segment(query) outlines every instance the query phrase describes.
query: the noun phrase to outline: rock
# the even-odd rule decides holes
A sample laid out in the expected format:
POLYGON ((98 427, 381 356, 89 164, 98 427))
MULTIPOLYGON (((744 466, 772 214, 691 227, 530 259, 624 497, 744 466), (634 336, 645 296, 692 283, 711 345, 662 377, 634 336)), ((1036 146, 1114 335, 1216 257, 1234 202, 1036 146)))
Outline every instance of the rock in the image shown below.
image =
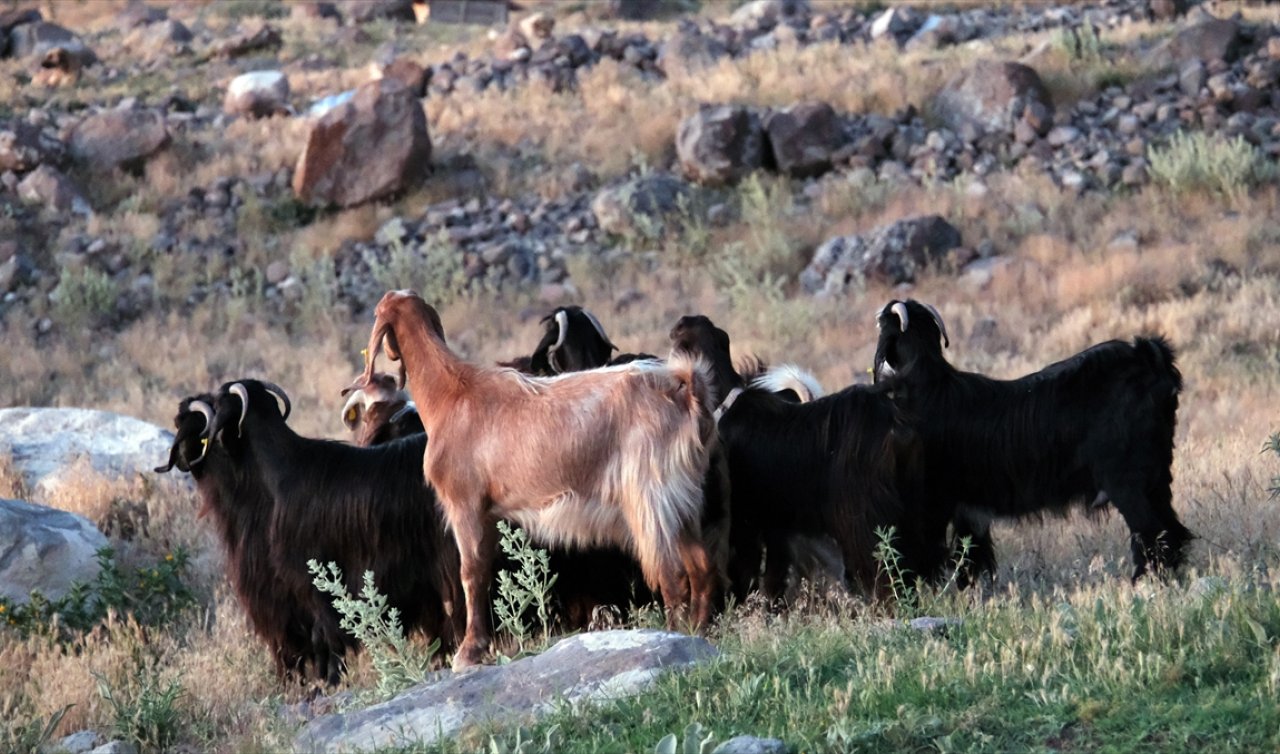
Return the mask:
POLYGON ((913 630, 925 633, 940 633, 954 626, 959 626, 963 624, 962 620, 957 618, 935 617, 917 617, 908 621, 907 626, 913 630))
POLYGON ((17 603, 26 603, 34 589, 49 599, 58 599, 66 594, 74 582, 86 583, 93 580, 99 569, 95 552, 108 544, 106 538, 87 519, 75 514, 21 501, 0 499, 0 596, 17 603))
POLYGON ((343 18, 334 2, 314 2, 308 1, 291 3, 291 17, 295 19, 308 20, 333 19, 340 23, 343 18))
POLYGON ((604 10, 605 17, 636 21, 641 20, 648 20, 654 17, 661 8, 663 0, 606 0, 604 10))
POLYGON ((694 114, 684 119, 678 127, 676 137, 677 154, 683 173, 690 179, 703 184, 716 185, 734 181, 762 165, 764 154, 764 133, 758 116, 750 108, 732 105, 704 106, 694 114))
POLYGON ((1070 126, 1059 126, 1052 129, 1046 137, 1046 141, 1052 146, 1057 147, 1061 147, 1075 141, 1080 138, 1081 134, 1080 129, 1070 126))
POLYGON ((26 172, 46 163, 61 163, 65 149, 61 141, 46 133, 41 127, 22 121, 16 121, 0 126, 0 172, 11 170, 19 173, 26 172))
POLYGON ((732 26, 765 28, 774 26, 785 18, 800 15, 807 15, 809 11, 809 0, 750 0, 735 10, 729 18, 729 22, 732 26))
POLYGON ((0 38, 6 37, 15 28, 22 25, 36 23, 42 21, 43 17, 40 11, 34 8, 24 8, 20 9, 14 8, 0 13, 0 38))
POLYGON ((1154 20, 1172 20, 1187 13, 1189 6, 1189 0, 1149 0, 1147 11, 1148 16, 1154 20))
POLYGON ((981 61, 948 82, 933 100, 932 106, 936 115, 955 132, 969 125, 990 133, 1009 133, 1031 103, 1038 103, 1050 116, 1053 112, 1050 95, 1035 70, 1023 64, 1011 62, 981 61))
POLYGON ((652 173, 600 191, 592 201, 591 208, 600 229, 605 232, 620 235, 635 233, 651 238, 660 236, 665 230, 666 218, 680 211, 690 200, 692 193, 688 184, 668 173, 652 173))
POLYGON ((0 263, 0 294, 6 294, 14 290, 32 271, 32 265, 23 254, 16 254, 0 263))
POLYGON ((1272 36, 1267 40, 1266 51, 1269 58, 1273 60, 1280 60, 1280 35, 1272 36))
POLYGON ((431 155, 431 145, 425 115, 417 96, 395 79, 383 79, 362 84, 349 101, 333 108, 314 121, 293 176, 293 188, 298 197, 305 202, 350 207, 390 195, 403 189, 426 173, 431 155))
POLYGON ((91 754, 138 754, 138 750, 133 744, 122 741, 113 741, 97 748, 88 753, 91 754))
POLYGON ((256 28, 242 29, 228 39, 216 44, 213 48, 213 53, 218 56, 231 58, 243 56, 250 53, 273 49, 277 49, 283 45, 283 39, 278 28, 268 24, 262 24, 256 28))
POLYGON ((801 274, 800 281, 807 293, 829 295, 843 293, 850 285, 868 279, 894 285, 914 281, 919 271, 961 245, 961 236, 958 230, 940 216, 928 215, 903 220, 877 228, 862 236, 833 237, 818 247, 811 262, 801 274))
POLYGON ((168 12, 164 9, 150 6, 138 0, 131 0, 125 8, 116 14, 114 21, 115 28, 128 30, 168 20, 168 12))
POLYGON ((172 19, 167 19, 160 22, 139 27, 126 37, 126 42, 131 48, 141 51, 148 59, 157 60, 171 54, 189 52, 187 45, 195 39, 192 33, 182 22, 172 19))
POLYGON ((83 194, 75 184, 63 173, 50 165, 41 165, 26 176, 18 185, 18 195, 24 201, 36 204, 59 213, 73 213, 83 216, 92 216, 92 210, 83 194))
POLYGON ((354 23, 362 24, 380 19, 416 22, 412 0, 345 0, 338 5, 340 13, 354 23))
POLYGON ((659 674, 693 666, 718 654, 705 639, 656 630, 614 630, 581 634, 563 639, 542 654, 521 659, 506 665, 480 667, 461 674, 444 673, 440 679, 421 684, 384 703, 363 710, 317 717, 304 727, 294 743, 298 750, 312 752, 359 752, 432 743, 455 738, 461 731, 475 726, 519 721, 545 714, 561 704, 582 705, 605 702, 634 695, 650 685, 659 674))
POLYGON ((1207 72, 1204 64, 1198 60, 1191 60, 1182 66, 1179 71, 1178 78, 1179 89, 1188 97, 1196 97, 1207 82, 1207 72))
POLYGON ((0 408, 0 458, 7 458, 12 468, 21 475, 27 497, 37 502, 47 501, 73 483, 77 465, 85 460, 94 474, 112 481, 132 481, 143 475, 155 482, 151 470, 168 457, 173 435, 168 431, 134 418, 103 411, 72 408, 0 408))
POLYGON ((890 7, 884 11, 872 22, 869 33, 872 39, 878 39, 888 35, 894 38, 904 38, 912 34, 920 22, 913 11, 907 7, 890 7))
POLYGON ((53 747, 50 754, 85 754, 104 742, 103 736, 96 731, 85 730, 62 737, 53 747))
POLYGON ((1167 53, 1174 63, 1181 64, 1194 60, 1208 61, 1221 60, 1232 63, 1238 56, 1243 42, 1239 25, 1235 20, 1211 18, 1177 32, 1167 45, 1167 53))
POLYGON ((276 260, 267 265, 265 276, 268 284, 277 285, 289 277, 291 271, 288 262, 281 260, 276 260))
POLYGON ((76 34, 61 26, 46 22, 41 21, 16 26, 9 34, 10 56, 17 58, 43 58, 55 49, 62 49, 67 56, 75 59, 79 66, 89 66, 97 61, 97 56, 76 34))
POLYGON ((400 82, 416 97, 422 97, 425 93, 428 77, 427 71, 422 65, 407 57, 398 57, 379 69, 378 78, 392 79, 400 82))
POLYGON ((551 38, 555 23, 555 19, 547 13, 541 12, 533 12, 519 21, 518 28, 525 38, 531 41, 536 40, 545 40, 551 38))
POLYGON ((351 101, 355 94, 355 90, 350 90, 334 95, 330 95, 314 102, 306 111, 306 116, 313 119, 321 117, 330 111, 346 103, 351 101))
POLYGON ((782 740, 773 738, 760 738, 744 735, 735 737, 724 742, 713 750, 711 754, 787 754, 791 750, 782 740))
POLYGON ((108 169, 119 167, 129 170, 138 170, 146 159, 169 144, 170 138, 164 115, 156 110, 126 110, 116 109, 97 113, 86 118, 73 128, 69 140, 70 154, 76 159, 87 163, 96 169, 108 169))
POLYGON ((516 28, 508 28, 494 39, 492 47, 493 55, 500 60, 513 61, 523 59, 527 59, 530 53, 529 43, 526 37, 516 28))
POLYGON ((785 109, 772 112, 765 120, 764 129, 778 171, 794 177, 811 177, 819 175, 832 168, 832 154, 843 145, 844 135, 840 120, 830 105, 824 102, 798 104, 785 109))
POLYGON ((669 75, 679 69, 692 70, 707 66, 730 55, 729 47, 718 38, 693 28, 677 30, 663 42, 657 61, 658 68, 669 75))
POLYGON ((291 110, 289 103, 290 88, 288 79, 282 71, 272 70, 250 72, 239 75, 229 83, 223 104, 223 110, 228 114, 258 118, 287 113, 291 110))

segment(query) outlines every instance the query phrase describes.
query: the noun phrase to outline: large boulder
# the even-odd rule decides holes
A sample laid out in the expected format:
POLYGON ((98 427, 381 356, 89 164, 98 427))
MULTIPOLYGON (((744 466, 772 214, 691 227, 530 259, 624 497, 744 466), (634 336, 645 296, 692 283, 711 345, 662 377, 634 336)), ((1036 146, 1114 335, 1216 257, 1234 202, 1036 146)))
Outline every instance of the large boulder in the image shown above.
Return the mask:
POLYGON ((891 285, 914 281, 919 271, 930 264, 938 262, 951 250, 961 246, 961 235, 957 229, 940 216, 929 215, 906 219, 878 228, 862 236, 843 236, 831 238, 818 247, 811 262, 801 274, 800 281, 805 290, 812 294, 830 295, 843 293, 850 286, 869 280, 891 285))
POLYGON ((1181 30, 1175 34, 1168 44, 1168 54, 1174 64, 1180 64, 1195 60, 1210 62, 1215 60, 1234 61, 1239 55, 1243 46, 1240 24, 1232 19, 1209 18, 1181 30))
POLYGON ((72 156, 96 169, 109 169, 118 167, 133 171, 139 170, 147 158, 167 146, 171 139, 163 112, 150 109, 113 109, 99 112, 88 117, 75 126, 70 135, 69 145, 72 156))
POLYGON ((665 232, 667 218, 687 208, 692 196, 691 186, 669 173, 651 173, 602 190, 592 200, 591 207, 600 229, 608 233, 623 235, 635 234, 652 238, 660 236, 665 232))
POLYGON ((75 33, 61 26, 42 21, 15 26, 10 33, 10 54, 16 58, 42 58, 55 49, 60 49, 73 58, 82 66, 90 65, 97 61, 97 56, 75 33))
POLYGON ((692 71, 711 64, 730 55, 730 48, 718 37, 705 33, 696 27, 678 29, 663 41, 658 54, 657 65, 665 73, 670 75, 681 69, 692 71))
POLYGON ((25 603, 34 589, 49 599, 58 599, 66 594, 74 582, 86 583, 93 580, 99 569, 95 551, 108 545, 107 540, 88 520, 78 515, 17 500, 0 499, 0 596, 16 603, 25 603))
POLYGON ((86 463, 94 474, 109 480, 132 481, 140 475, 151 476, 150 470, 168 457, 174 435, 159 427, 131 417, 104 411, 74 408, 0 408, 0 462, 5 462, 20 475, 28 498, 42 502, 58 496, 69 484, 73 484, 82 464, 86 463))
POLYGON ((275 70, 264 70, 242 74, 234 78, 228 86, 223 105, 225 113, 257 118, 266 117, 290 112, 289 98, 290 90, 288 78, 282 72, 275 70))
POLYGON ((426 173, 432 150, 425 114, 417 97, 397 79, 386 78, 361 84, 349 100, 327 111, 312 124, 306 145, 295 170, 293 187, 298 197, 305 202, 350 207, 390 195, 403 189, 426 173))
POLYGON ((1051 99, 1047 89, 1034 69, 1019 62, 981 61, 951 79, 937 94, 932 103, 933 113, 956 133, 967 127, 990 133, 1010 133, 1026 110, 1032 106, 1052 113, 1051 99))
POLYGON ((323 716, 312 721, 298 734, 295 749, 311 752, 360 752, 433 743, 453 738, 463 730, 479 725, 517 722, 548 713, 564 703, 578 705, 604 702, 640 693, 662 672, 686 668, 714 657, 718 652, 705 639, 655 630, 616 630, 582 634, 561 640, 546 652, 501 666, 487 666, 421 684, 386 702, 361 711, 323 716))
POLYGON ((733 105, 702 105, 698 111, 682 120, 677 129, 676 142, 677 155, 683 172, 689 179, 707 185, 717 185, 735 181, 762 165, 764 154, 764 133, 759 116, 750 108, 733 105))
POLYGON ((353 23, 364 23, 384 19, 399 21, 416 21, 412 0, 342 0, 338 5, 338 9, 342 16, 348 19, 353 23))
POLYGON ((765 119, 764 128, 777 170, 794 177, 810 177, 819 175, 832 168, 832 154, 844 144, 844 132, 839 117, 830 105, 824 102, 797 104, 785 109, 774 111, 765 119))
POLYGON ((729 23, 735 26, 746 27, 770 28, 784 20, 808 15, 810 8, 809 0, 750 0, 737 8, 730 16, 729 23))

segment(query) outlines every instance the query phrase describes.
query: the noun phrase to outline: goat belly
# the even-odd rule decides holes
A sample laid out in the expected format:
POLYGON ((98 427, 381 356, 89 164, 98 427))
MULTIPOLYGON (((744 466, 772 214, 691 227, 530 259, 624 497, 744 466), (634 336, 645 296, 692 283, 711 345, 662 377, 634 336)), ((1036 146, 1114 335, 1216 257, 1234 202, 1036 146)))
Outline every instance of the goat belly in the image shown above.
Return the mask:
POLYGON ((536 509, 522 509, 500 512, 501 516, 517 523, 540 545, 583 549, 595 547, 610 546, 631 550, 631 533, 619 507, 592 500, 586 500, 567 492, 536 509))

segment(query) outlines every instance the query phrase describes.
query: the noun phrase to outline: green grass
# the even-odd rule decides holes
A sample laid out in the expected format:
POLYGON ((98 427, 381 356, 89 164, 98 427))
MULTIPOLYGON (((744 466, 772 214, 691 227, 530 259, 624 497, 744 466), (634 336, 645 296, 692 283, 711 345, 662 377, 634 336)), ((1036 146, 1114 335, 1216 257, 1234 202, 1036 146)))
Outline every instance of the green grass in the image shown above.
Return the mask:
MULTIPOLYGON (((1142 583, 1136 590, 1120 585, 1051 596, 1010 594, 981 603, 964 594, 950 599, 950 609, 964 622, 936 635, 890 626, 891 621, 854 615, 735 616, 733 629, 716 639, 722 653, 718 660, 687 673, 666 675, 647 693, 588 712, 563 709, 521 734, 524 741, 543 741, 550 730, 582 752, 650 752, 665 737, 697 721, 719 742, 740 734, 780 737, 797 751, 875 752, 882 751, 1094 751, 1098 752, 1273 751, 1280 743, 1280 605, 1268 584, 1241 579, 1213 581, 1208 589, 1142 583)), ((400 753, 473 751, 478 744, 465 737, 438 747, 410 747, 400 753)), ((516 739, 516 731, 488 732, 501 749, 516 739)))
POLYGON ((1276 170, 1261 151, 1240 137, 1230 139, 1201 132, 1190 133, 1176 132, 1165 146, 1148 148, 1149 171, 1153 182, 1176 194, 1203 192, 1237 202, 1247 195, 1252 188, 1275 178, 1276 170))

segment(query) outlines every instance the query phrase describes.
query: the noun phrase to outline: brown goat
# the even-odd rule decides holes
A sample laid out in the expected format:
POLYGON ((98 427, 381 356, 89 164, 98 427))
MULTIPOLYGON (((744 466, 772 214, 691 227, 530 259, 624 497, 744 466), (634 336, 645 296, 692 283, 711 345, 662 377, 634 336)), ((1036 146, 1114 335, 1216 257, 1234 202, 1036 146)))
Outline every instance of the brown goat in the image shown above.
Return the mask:
POLYGON ((572 546, 617 545, 634 551, 650 587, 660 590, 666 606, 668 627, 678 626, 678 615, 686 606, 696 627, 709 622, 719 584, 701 537, 702 487, 715 437, 709 377, 699 360, 677 355, 667 364, 644 362, 548 378, 531 378, 510 369, 477 366, 461 360, 448 348, 438 314, 414 292, 391 291, 379 302, 369 343, 364 385, 372 379, 378 354, 385 348, 390 359, 400 361, 430 440, 424 456, 425 478, 436 490, 458 544, 467 613, 466 636, 453 661, 456 669, 483 661, 493 638, 489 623, 490 591, 499 517, 516 521, 539 541, 572 546))

